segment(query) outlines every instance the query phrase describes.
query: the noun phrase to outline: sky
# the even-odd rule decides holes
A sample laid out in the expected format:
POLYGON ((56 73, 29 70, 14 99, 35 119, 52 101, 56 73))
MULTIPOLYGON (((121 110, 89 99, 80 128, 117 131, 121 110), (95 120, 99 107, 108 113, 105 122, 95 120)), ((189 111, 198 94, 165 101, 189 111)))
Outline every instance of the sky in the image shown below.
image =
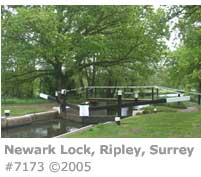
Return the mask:
POLYGON ((166 40, 166 43, 169 48, 171 51, 175 51, 177 46, 180 44, 180 40, 178 34, 179 36, 179 30, 177 29, 173 29, 175 22, 176 24, 177 19, 175 19, 174 18, 173 23, 168 24, 170 25, 170 31, 171 31, 169 40, 166 40))
MULTIPOLYGON (((171 51, 175 51, 177 46, 180 44, 180 40, 178 34, 179 36, 179 31, 178 29, 174 29, 174 25, 178 22, 178 18, 176 17, 175 17, 168 22, 169 28, 170 32, 171 30, 170 37, 168 40, 164 40, 166 41, 166 44, 171 51)), ((163 8, 164 8, 164 6, 158 5, 153 5, 154 9, 163 8)))

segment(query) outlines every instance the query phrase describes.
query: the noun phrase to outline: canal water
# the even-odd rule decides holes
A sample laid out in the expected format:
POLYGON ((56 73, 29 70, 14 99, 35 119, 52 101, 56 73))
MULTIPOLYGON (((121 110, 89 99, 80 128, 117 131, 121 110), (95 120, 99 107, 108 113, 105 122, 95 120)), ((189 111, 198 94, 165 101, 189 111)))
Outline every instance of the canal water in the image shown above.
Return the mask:
POLYGON ((1 133, 1 137, 4 138, 48 138, 57 136, 62 134, 65 133, 73 131, 82 127, 82 124, 77 123, 69 121, 70 120, 57 119, 53 119, 55 120, 46 121, 42 121, 23 126, 13 128, 3 129, 2 129, 1 133))

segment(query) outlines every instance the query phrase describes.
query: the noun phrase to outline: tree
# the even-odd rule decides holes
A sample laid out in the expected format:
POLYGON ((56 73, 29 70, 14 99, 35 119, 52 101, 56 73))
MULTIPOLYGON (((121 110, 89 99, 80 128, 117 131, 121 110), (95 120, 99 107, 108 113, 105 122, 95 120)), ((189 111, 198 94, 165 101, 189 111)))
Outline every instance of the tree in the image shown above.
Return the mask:
POLYGON ((38 78, 42 80, 48 77, 52 78, 52 84, 50 79, 49 83, 56 87, 51 90, 75 87, 78 79, 81 86, 88 84, 96 84, 96 78, 106 70, 111 70, 114 65, 124 67, 126 73, 128 68, 134 69, 136 73, 142 71, 142 69, 151 70, 159 60, 165 46, 163 38, 168 36, 168 30, 166 22, 166 15, 162 9, 155 10, 150 6, 16 6, 10 7, 3 7, 2 24, 2 64, 5 69, 2 71, 3 81, 8 80, 17 81, 21 83, 33 81, 38 78))
POLYGON ((171 65, 173 66, 171 70, 172 74, 172 78, 176 78, 177 84, 180 84, 188 88, 188 89, 192 88, 196 88, 200 93, 201 91, 201 37, 201 25, 200 27, 201 19, 201 7, 199 6, 183 6, 175 9, 173 14, 177 14, 177 15, 179 19, 177 24, 176 25, 177 28, 179 28, 181 36, 181 44, 177 49, 176 51, 172 52, 171 57, 171 65))

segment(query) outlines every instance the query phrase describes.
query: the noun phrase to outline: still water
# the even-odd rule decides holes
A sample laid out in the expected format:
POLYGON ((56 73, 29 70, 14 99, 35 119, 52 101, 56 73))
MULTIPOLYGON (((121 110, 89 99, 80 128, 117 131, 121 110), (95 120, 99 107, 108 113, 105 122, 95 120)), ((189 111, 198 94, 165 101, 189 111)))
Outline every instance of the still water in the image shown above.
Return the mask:
POLYGON ((42 121, 23 126, 13 128, 5 129, 2 130, 1 135, 4 138, 47 138, 52 137, 68 132, 75 130, 81 127, 82 127, 82 125, 78 123, 72 122, 68 120, 54 119, 55 120, 46 121, 42 121))

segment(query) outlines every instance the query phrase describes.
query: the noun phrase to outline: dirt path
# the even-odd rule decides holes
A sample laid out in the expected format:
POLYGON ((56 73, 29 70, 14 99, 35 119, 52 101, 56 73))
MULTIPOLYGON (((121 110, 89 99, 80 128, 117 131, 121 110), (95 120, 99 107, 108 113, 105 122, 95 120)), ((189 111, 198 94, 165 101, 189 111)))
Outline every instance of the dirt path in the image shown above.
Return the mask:
POLYGON ((199 109, 196 107, 187 107, 187 109, 177 110, 180 112, 199 112, 199 109))

